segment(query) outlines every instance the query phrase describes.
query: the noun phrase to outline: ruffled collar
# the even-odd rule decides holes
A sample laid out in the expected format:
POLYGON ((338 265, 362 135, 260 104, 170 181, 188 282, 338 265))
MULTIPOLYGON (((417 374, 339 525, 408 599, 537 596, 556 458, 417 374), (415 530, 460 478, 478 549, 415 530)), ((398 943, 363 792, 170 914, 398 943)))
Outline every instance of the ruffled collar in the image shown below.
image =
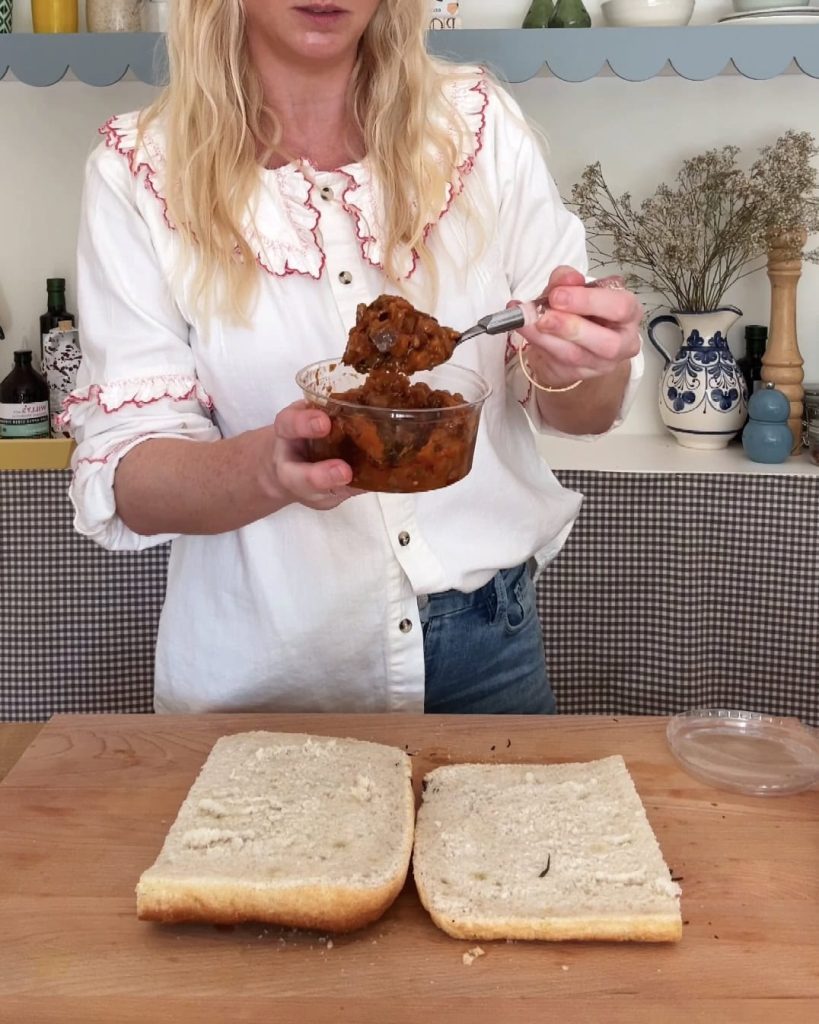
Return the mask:
MULTIPOLYGON (((314 201, 316 170, 305 161, 261 173, 255 203, 246 220, 244 234, 260 267, 272 276, 281 277, 294 274, 320 279, 326 263, 319 232, 320 215, 314 201)), ((108 145, 125 159, 134 178, 140 178, 161 207, 167 228, 174 230, 167 204, 166 164, 161 129, 151 126, 139 136, 139 111, 113 117, 100 130, 108 145)), ((485 76, 476 68, 474 77, 457 79, 448 84, 448 96, 465 123, 467 131, 464 139, 458 132, 459 161, 440 211, 427 223, 427 234, 445 216, 460 193, 482 147, 488 94, 485 76)), ((384 269, 384 243, 378 211, 381 207, 378 188, 366 161, 341 168, 335 172, 344 182, 341 203, 353 220, 363 259, 375 268, 384 269)), ((410 278, 417 264, 417 254, 407 248, 398 258, 397 266, 402 276, 410 278)))

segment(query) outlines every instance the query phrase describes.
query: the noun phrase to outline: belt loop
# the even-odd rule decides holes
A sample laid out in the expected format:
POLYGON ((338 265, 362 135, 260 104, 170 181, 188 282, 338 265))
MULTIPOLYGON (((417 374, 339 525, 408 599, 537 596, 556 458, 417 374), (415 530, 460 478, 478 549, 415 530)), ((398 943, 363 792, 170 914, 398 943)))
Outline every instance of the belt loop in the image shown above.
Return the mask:
POLYGON ((494 592, 494 599, 495 607, 490 616, 490 621, 495 624, 506 612, 507 596, 505 583, 503 575, 503 571, 498 571, 495 575, 492 581, 494 592))

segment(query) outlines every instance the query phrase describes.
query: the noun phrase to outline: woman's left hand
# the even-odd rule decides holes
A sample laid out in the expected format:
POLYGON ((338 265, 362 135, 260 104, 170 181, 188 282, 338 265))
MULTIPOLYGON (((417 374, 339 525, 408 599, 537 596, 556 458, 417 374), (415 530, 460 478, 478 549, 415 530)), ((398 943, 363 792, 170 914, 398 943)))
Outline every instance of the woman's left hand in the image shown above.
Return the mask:
POLYGON ((530 344, 525 358, 539 382, 549 387, 559 389, 575 382, 609 375, 641 350, 639 327, 643 314, 642 305, 636 296, 621 285, 607 287, 604 279, 599 286, 588 287, 583 275, 570 267, 560 266, 552 273, 547 286, 539 300, 548 302, 548 308, 535 324, 518 332, 530 344))

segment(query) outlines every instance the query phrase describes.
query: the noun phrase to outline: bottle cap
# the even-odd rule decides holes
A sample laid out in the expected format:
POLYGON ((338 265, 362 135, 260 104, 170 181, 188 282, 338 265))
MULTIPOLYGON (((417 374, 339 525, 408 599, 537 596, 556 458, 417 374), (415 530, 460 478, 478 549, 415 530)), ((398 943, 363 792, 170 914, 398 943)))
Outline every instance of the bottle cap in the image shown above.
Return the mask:
POLYGON ((47 278, 46 284, 47 284, 47 292, 60 291, 64 291, 65 289, 66 282, 64 278, 47 278))
POLYGON ((767 327, 760 325, 746 325, 745 330, 745 339, 763 342, 767 341, 768 331, 767 327))
POLYGON ((32 359, 32 350, 14 350, 14 358, 17 363, 30 363, 32 359))

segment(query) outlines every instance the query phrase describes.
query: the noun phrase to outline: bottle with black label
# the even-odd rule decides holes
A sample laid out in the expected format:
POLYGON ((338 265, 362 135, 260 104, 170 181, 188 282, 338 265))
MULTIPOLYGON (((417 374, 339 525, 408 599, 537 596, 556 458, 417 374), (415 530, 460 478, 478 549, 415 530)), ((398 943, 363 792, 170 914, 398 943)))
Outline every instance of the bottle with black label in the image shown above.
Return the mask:
POLYGON ((768 332, 766 327, 761 325, 746 325, 745 330, 745 355, 738 359, 737 363, 744 378, 748 391, 748 399, 762 386, 762 361, 766 348, 768 332))
POLYGON ((45 379, 35 371, 32 365, 32 352, 28 350, 14 351, 14 367, 11 372, 0 384, 0 439, 45 439, 50 437, 49 410, 49 390, 45 379))
POLYGON ((43 343, 50 332, 59 326, 60 322, 68 321, 72 327, 76 326, 74 313, 67 311, 65 294, 66 282, 64 278, 48 278, 46 282, 47 286, 47 311, 40 316, 41 358, 43 343))

